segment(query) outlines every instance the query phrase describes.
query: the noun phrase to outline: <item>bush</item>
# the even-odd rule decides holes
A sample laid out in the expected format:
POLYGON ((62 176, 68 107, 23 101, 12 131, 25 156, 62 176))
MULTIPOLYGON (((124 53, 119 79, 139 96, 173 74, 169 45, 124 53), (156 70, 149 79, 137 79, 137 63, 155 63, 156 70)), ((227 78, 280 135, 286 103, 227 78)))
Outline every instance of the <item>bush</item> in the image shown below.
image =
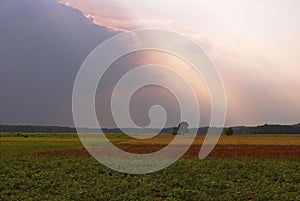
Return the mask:
POLYGON ((229 128, 225 128, 224 130, 224 134, 228 136, 230 136, 234 134, 234 132, 232 128, 230 126, 229 128))

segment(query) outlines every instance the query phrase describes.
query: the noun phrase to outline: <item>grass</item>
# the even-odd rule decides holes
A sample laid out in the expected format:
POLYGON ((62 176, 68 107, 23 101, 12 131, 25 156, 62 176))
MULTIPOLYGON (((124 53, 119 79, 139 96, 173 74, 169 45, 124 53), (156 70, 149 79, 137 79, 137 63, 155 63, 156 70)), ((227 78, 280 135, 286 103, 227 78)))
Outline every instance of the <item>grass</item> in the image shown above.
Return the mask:
POLYGON ((0 138, 0 157, 19 154, 19 153, 34 152, 42 151, 47 150, 53 150, 62 149, 77 148, 82 147, 81 143, 79 139, 76 135, 72 135, 74 136, 63 137, 65 136, 54 136, 34 137, 32 136, 24 138, 25 137, 17 137, 13 136, 9 137, 8 136, 0 138))
MULTIPOLYGON (((52 134, 18 133, 2 133, 0 139, 0 157, 14 155, 24 153, 30 153, 42 151, 49 151, 60 150, 84 148, 77 134, 52 134)), ((116 143, 128 139, 125 135, 118 135, 112 134, 107 136, 111 142, 116 143)))
MULTIPOLYGON (((222 135, 219 140, 218 145, 300 145, 300 136, 298 135, 251 135, 226 136, 222 135)), ((125 141, 121 142, 124 144, 136 144, 155 145, 159 144, 162 145, 166 145, 170 143, 174 137, 175 136, 169 135, 159 135, 151 139, 147 140, 147 139, 143 140, 137 139, 132 139, 125 141)), ((203 135, 198 135, 194 141, 194 145, 200 145, 203 143, 205 136, 203 135)))
MULTIPOLYGON (((75 150, 79 150, 83 148, 78 137, 72 134, 64 135, 52 134, 46 135, 42 134, 38 135, 30 134, 25 139, 23 135, 7 134, 1 134, 0 141, 0 200, 284 200, 300 200, 300 151, 298 158, 290 159, 249 158, 245 157, 230 158, 210 157, 204 160, 199 160, 195 158, 183 158, 164 170, 150 174, 140 175, 130 175, 113 171, 107 168, 88 155, 42 155, 38 155, 34 153, 75 150)), ((293 146, 298 147, 299 138, 295 136, 257 136, 253 137, 247 136, 223 136, 220 141, 220 146, 230 150, 237 147, 256 142, 261 146, 283 146, 288 147, 293 146)), ((132 145, 135 141, 121 135, 108 135, 114 143, 132 145)), ((158 137, 166 142, 171 139, 170 136, 163 135, 158 137)), ((199 143, 203 136, 199 136, 199 143)), ((149 146, 154 145, 152 140, 149 146)))

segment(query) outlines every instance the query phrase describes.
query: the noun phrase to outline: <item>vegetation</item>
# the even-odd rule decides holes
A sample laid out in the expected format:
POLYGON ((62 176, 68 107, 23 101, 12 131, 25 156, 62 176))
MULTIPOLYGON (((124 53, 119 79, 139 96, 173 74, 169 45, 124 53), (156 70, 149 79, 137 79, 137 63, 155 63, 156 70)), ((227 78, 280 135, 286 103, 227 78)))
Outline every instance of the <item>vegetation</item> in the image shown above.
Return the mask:
MULTIPOLYGON (((235 134, 294 134, 300 134, 300 124, 288 125, 270 125, 267 124, 259 126, 251 127, 242 126, 232 127, 235 134)), ((22 133, 26 132, 37 133, 75 133, 76 129, 75 128, 55 126, 41 126, 19 125, 0 125, 0 132, 14 132, 14 133, 18 132, 22 133)), ((123 133, 122 130, 126 130, 127 133, 155 133, 159 132, 162 133, 177 134, 179 126, 174 128, 154 129, 137 129, 125 128, 121 130, 117 128, 112 128, 110 129, 104 128, 101 130, 105 133, 123 133)), ((198 128, 190 128, 191 133, 205 134, 208 130, 208 127, 202 127, 198 128)), ((94 129, 90 128, 78 128, 81 132, 96 133, 101 131, 95 128, 94 129)))
MULTIPOLYGON (((204 160, 186 156, 168 168, 155 173, 143 175, 130 175, 113 171, 100 164, 87 154, 78 154, 72 151, 84 149, 76 135, 60 135, 36 136, 29 133, 27 138, 22 137, 22 132, 18 138, 12 134, 0 138, 0 200, 198 200, 300 200, 300 175, 299 170, 300 166, 299 155, 295 158, 268 158, 248 157, 244 155, 237 155, 237 157, 222 157, 218 155, 213 155, 204 160)), ((252 143, 265 139, 267 145, 259 145, 265 148, 263 154, 268 148, 272 149, 276 146, 293 147, 299 147, 299 137, 293 136, 265 136, 260 138, 244 136, 245 141, 241 140, 243 136, 238 137, 234 136, 228 137, 224 136, 215 150, 222 148, 220 154, 225 150, 238 151, 237 147, 242 146, 247 142, 252 143), (294 139, 289 142, 289 138, 294 139), (288 143, 293 145, 283 145, 288 143)), ((122 135, 109 135, 110 140, 119 145, 134 145, 137 141, 126 138, 122 135)), ((144 141, 142 145, 152 147, 165 138, 165 143, 173 135, 161 135, 151 142, 144 141)), ((199 136, 195 145, 199 146, 203 136, 199 136)))
POLYGON ((228 127, 230 128, 225 128, 224 130, 224 134, 228 136, 230 136, 234 134, 234 131, 232 127, 228 127))

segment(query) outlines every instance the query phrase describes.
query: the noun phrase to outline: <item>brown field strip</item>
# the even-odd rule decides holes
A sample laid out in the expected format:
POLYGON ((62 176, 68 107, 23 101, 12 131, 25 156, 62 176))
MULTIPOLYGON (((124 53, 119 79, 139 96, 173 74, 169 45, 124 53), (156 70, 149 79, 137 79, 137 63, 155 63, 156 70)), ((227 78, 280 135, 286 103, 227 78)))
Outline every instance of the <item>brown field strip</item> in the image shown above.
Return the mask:
MULTIPOLYGON (((292 136, 260 136, 251 137, 239 136, 222 136, 219 142, 210 155, 209 158, 246 158, 275 159, 300 160, 300 137, 292 136)), ((157 137, 147 140, 132 139, 116 143, 116 146, 123 150, 131 153, 142 154, 153 153, 165 147, 175 136, 157 136, 157 137)), ((83 148, 81 149, 74 149, 50 151, 45 151, 36 153, 33 155, 44 156, 81 156, 88 157, 89 153, 83 148)), ((184 155, 185 158, 193 158, 197 157, 205 136, 198 136, 192 145, 184 155)), ((110 152, 107 150, 100 150, 106 152, 104 151, 110 152)), ((177 145, 180 146, 181 142, 177 145)))
MULTIPOLYGON (((300 160, 300 145, 293 145, 289 146, 285 145, 217 145, 208 157, 211 158, 249 158, 272 159, 300 160)), ((73 149, 50 151, 45 151, 29 154, 36 156, 54 156, 63 157, 67 156, 84 157, 90 157, 89 153, 83 148, 79 149, 73 149)), ((149 145, 119 145, 118 147, 125 151, 132 153, 141 154, 145 154, 154 152, 159 150, 165 146, 155 145, 157 146, 149 145)), ((192 145, 184 155, 183 158, 197 158, 200 149, 200 145, 192 145)), ((102 150, 105 152, 106 150, 102 150)))

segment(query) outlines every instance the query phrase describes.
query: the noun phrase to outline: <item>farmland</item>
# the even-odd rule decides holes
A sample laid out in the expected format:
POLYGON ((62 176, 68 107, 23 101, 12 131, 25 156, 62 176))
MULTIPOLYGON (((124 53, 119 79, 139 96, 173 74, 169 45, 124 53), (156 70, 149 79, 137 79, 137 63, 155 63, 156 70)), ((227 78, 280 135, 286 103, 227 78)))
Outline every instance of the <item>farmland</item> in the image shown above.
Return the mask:
MULTIPOLYGON (((217 146, 207 159, 203 160, 197 159, 197 154, 205 136, 198 136, 194 143, 184 156, 173 165, 161 171, 144 175, 132 175, 116 172, 107 168, 99 163, 89 155, 81 144, 76 134, 46 134, 2 133, 0 139, 0 200, 300 200, 300 138, 296 135, 266 135, 222 136, 217 146)), ((129 152, 138 153, 148 153, 158 150, 171 141, 173 136, 167 135, 161 135, 150 140, 141 140, 131 139, 122 135, 108 135, 109 139, 120 148, 129 152)))

